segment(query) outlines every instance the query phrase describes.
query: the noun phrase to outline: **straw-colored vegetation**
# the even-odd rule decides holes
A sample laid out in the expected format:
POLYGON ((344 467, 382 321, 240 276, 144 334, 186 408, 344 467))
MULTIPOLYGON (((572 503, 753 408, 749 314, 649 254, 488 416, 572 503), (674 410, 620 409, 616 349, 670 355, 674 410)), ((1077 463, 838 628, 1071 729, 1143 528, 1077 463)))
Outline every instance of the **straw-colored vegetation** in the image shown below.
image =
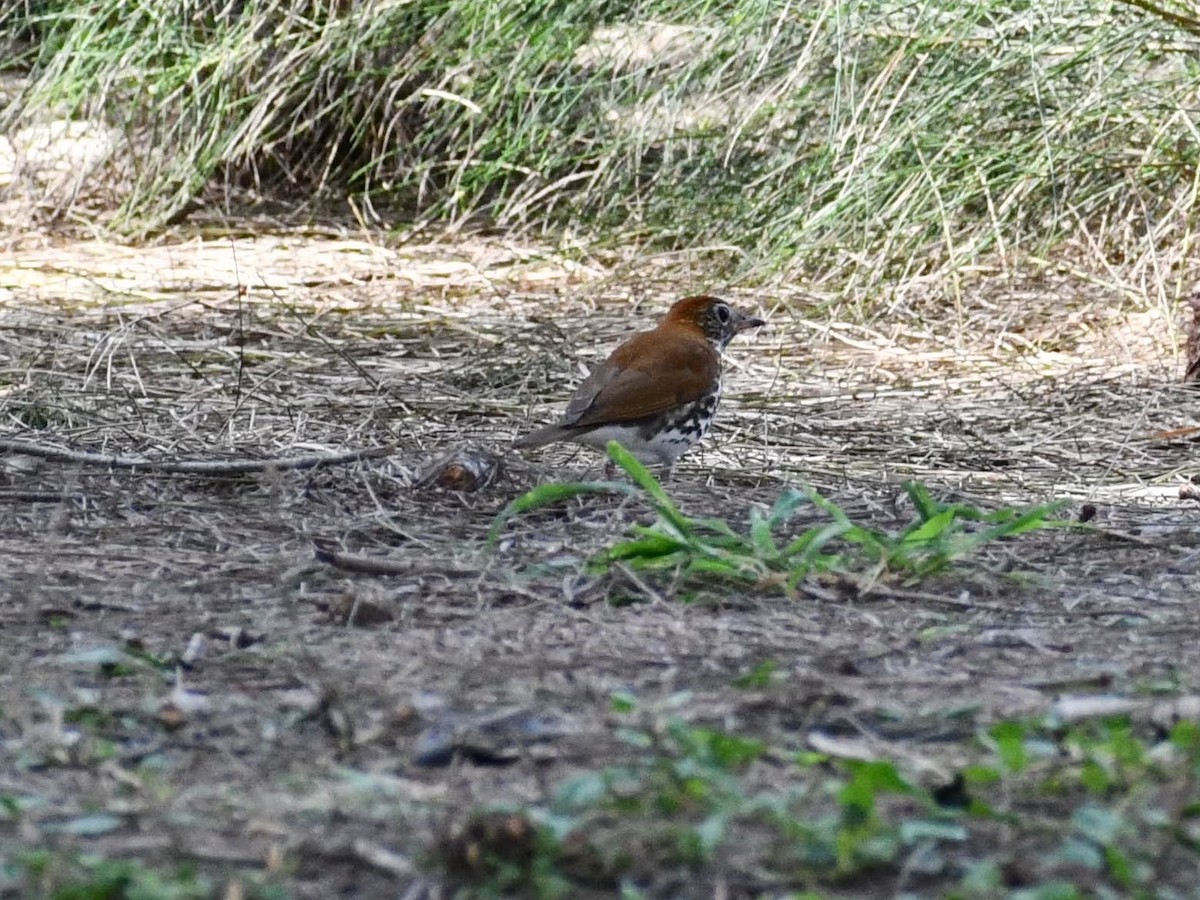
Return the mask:
POLYGON ((708 246, 741 268, 803 266, 810 272, 866 281, 964 266, 992 252, 1007 261, 1043 256, 1064 240, 1099 261, 1134 261, 1167 244, 1185 251, 1190 244, 1198 162, 1195 10, 1180 2, 1163 8, 1071 0, 1031 5, 1011 0, 854 3, 722 3, 676 0, 610 5, 590 0, 332 3, 327 0, 170 0, 164 3, 46 1, 8 7, 7 64, 31 68, 34 78, 4 114, 8 122, 29 123, 49 115, 104 118, 130 143, 119 155, 130 183, 115 221, 125 229, 145 230, 172 219, 208 186, 349 193, 367 223, 494 224, 500 228, 669 246, 708 246))

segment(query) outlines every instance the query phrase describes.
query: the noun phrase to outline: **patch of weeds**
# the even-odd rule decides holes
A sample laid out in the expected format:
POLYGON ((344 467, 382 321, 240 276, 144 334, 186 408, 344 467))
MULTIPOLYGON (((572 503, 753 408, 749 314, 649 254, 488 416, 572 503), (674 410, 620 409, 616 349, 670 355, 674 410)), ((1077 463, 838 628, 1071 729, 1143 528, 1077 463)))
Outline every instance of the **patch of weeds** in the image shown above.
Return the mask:
POLYGON ((773 681, 779 668, 779 664, 775 660, 766 659, 749 668, 731 682, 734 687, 746 689, 755 689, 768 687, 773 681))
POLYGON ((827 572, 868 574, 872 580, 891 576, 910 583, 946 571, 988 543, 1043 528, 1073 525, 1052 518, 1061 503, 1042 504, 1024 510, 1004 509, 987 513, 963 504, 939 504, 921 484, 909 482, 903 486, 917 513, 912 523, 895 533, 854 523, 839 506, 812 489, 786 488, 769 512, 751 509, 747 528, 739 530, 719 518, 694 518, 683 514, 649 470, 615 441, 607 447, 611 459, 633 482, 585 482, 542 485, 513 501, 493 522, 488 541, 493 546, 506 522, 517 515, 585 493, 606 492, 630 494, 643 499, 657 518, 650 525, 633 525, 631 535, 593 557, 588 567, 598 574, 621 564, 634 569, 668 571, 682 576, 722 580, 766 590, 781 589, 790 595, 808 575, 827 572), (828 520, 789 536, 782 535, 800 508, 813 507, 828 520))
POLYGON ((1200 859, 1200 727, 1187 721, 1160 735, 1141 736, 1127 718, 1063 727, 1052 722, 1000 722, 980 734, 978 761, 958 771, 953 784, 929 790, 903 774, 907 763, 888 759, 850 759, 774 748, 755 737, 688 722, 681 713, 685 694, 652 711, 625 694, 613 696, 614 711, 622 720, 615 734, 628 749, 614 765, 567 779, 538 807, 472 813, 439 850, 449 870, 469 873, 472 889, 487 897, 518 890, 540 897, 572 896, 585 886, 654 897, 676 876, 698 885, 719 877, 774 895, 785 889, 851 889, 876 884, 950 898, 1135 897, 1191 896, 1200 859))
POLYGON ((1176 896, 1158 892, 1169 885, 1194 890, 1194 873, 1200 870, 1200 727, 1195 722, 1181 721, 1167 732, 1141 737, 1128 717, 1118 717, 1065 727, 1053 722, 1005 722, 991 728, 984 739, 994 758, 964 771, 970 812, 976 817, 1005 823, 1016 835, 1006 856, 992 859, 999 871, 1022 871, 1023 877, 1045 886, 1067 883, 1077 892, 1063 896, 1085 896, 1075 888, 1097 889, 1101 896, 1176 896))
POLYGON ((238 896, 248 900, 286 900, 288 894, 280 886, 268 883, 257 876, 242 878, 222 889, 189 865, 157 869, 134 860, 115 860, 89 854, 65 853, 43 849, 25 852, 10 859, 0 856, 0 868, 6 877, 23 884, 22 897, 50 900, 213 900, 218 897, 238 896))
MULTIPOLYGON (((757 865, 805 884, 823 876, 838 881, 861 875, 908 853, 913 842, 961 836, 925 793, 909 784, 891 762, 836 761, 819 754, 777 754, 762 740, 686 721, 678 711, 688 695, 678 695, 660 710, 644 710, 628 695, 615 695, 614 710, 629 721, 616 734, 630 750, 630 760, 561 783, 547 804, 518 812, 476 814, 459 833, 494 834, 479 823, 500 821, 506 841, 475 841, 480 848, 467 855, 477 888, 499 892, 521 888, 540 896, 570 896, 580 885, 630 891, 667 873, 687 871, 698 877, 716 864, 726 865, 747 846, 763 854, 757 865), (915 814, 902 823, 882 811, 897 801, 915 814), (521 832, 520 855, 512 851, 511 836, 521 832)), ((463 872, 461 842, 443 844, 441 855, 463 872)))
POLYGON ((552 829, 543 827, 525 812, 517 810, 486 810, 472 813, 466 819, 451 824, 441 836, 436 853, 437 860, 453 880, 470 889, 475 896, 507 896, 520 890, 540 898, 557 898, 570 896, 572 884, 558 870, 558 864, 566 851, 552 829))
POLYGON ((157 872, 134 861, 111 860, 89 855, 68 856, 46 850, 28 852, 8 868, 23 876, 26 887, 26 896, 59 900, 132 900, 136 898, 155 898, 159 900, 204 900, 214 896, 214 888, 210 883, 198 877, 194 869, 182 868, 170 873, 157 872))
POLYGON ((167 675, 172 674, 175 660, 170 656, 153 654, 135 643, 128 642, 124 645, 106 644, 60 656, 59 661, 62 665, 83 670, 92 670, 105 678, 111 679, 135 676, 151 670, 167 675))

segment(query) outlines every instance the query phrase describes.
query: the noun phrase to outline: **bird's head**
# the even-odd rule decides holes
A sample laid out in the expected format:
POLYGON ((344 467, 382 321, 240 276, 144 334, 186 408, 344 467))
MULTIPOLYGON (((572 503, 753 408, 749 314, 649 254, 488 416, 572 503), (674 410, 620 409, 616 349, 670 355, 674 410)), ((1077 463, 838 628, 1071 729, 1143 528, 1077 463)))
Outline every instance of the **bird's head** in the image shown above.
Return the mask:
POLYGON ((681 327, 701 332, 720 353, 734 336, 744 330, 765 325, 764 320, 742 313, 718 297, 704 295, 685 298, 675 303, 668 312, 663 324, 669 327, 681 327))

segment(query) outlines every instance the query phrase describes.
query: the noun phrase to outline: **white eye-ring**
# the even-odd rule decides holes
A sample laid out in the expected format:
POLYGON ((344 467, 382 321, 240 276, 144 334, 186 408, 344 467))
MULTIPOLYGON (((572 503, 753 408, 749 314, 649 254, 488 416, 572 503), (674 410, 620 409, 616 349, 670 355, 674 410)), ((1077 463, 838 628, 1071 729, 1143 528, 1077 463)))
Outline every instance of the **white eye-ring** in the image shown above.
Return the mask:
POLYGON ((731 310, 727 305, 722 303, 716 307, 716 314, 720 323, 725 324, 729 322, 731 317, 731 310))

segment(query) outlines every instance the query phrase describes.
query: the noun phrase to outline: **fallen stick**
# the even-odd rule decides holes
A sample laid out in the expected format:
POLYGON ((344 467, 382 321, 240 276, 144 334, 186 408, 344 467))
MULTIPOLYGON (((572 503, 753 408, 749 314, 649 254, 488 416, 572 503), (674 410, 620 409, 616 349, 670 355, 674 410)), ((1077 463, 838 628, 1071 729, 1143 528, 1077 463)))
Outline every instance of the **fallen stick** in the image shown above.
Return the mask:
POLYGON ((340 465, 367 459, 390 456, 396 452, 395 446, 391 445, 344 452, 258 459, 247 458, 219 460, 158 460, 136 456, 109 455, 87 451, 71 450, 24 440, 0 439, 0 453, 22 454, 51 461, 115 469, 138 469, 166 474, 214 476, 224 476, 263 472, 269 470, 302 470, 324 465, 340 465))

